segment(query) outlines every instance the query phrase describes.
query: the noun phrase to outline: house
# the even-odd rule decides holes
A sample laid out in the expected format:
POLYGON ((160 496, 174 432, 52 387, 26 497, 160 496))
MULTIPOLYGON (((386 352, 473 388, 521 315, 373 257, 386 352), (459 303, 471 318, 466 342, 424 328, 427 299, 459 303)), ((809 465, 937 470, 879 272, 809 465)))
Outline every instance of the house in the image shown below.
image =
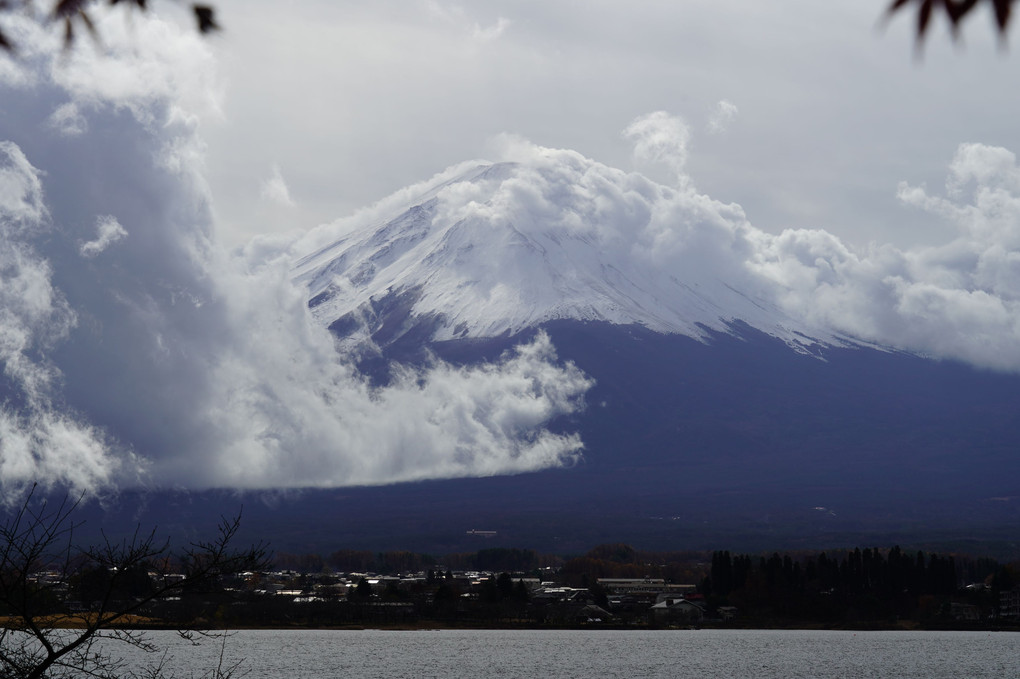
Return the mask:
POLYGON ((610 613, 593 603, 591 593, 586 589, 582 589, 566 587, 549 587, 540 589, 532 594, 531 601, 533 612, 535 619, 541 622, 572 623, 604 622, 612 617, 610 613))
POLYGON ((679 598, 696 591, 696 585, 690 584, 667 584, 663 578, 598 578, 597 583, 605 589, 608 594, 631 595, 650 594, 654 595, 661 594, 671 594, 679 598))
POLYGON ((1016 618, 1020 617, 1020 588, 1016 588, 1009 590, 1000 592, 999 611, 999 615, 1002 617, 1016 618))
POLYGON ((738 612, 737 608, 733 606, 720 606, 716 609, 719 616, 723 621, 727 621, 731 620, 735 618, 738 612))
POLYGON ((980 612, 978 606, 965 603, 952 602, 950 605, 951 609, 951 617, 957 621, 978 621, 980 618, 980 612))
POLYGON ((675 622, 680 623, 693 623, 700 622, 704 616, 704 610, 694 602, 681 598, 667 598, 650 607, 650 614, 654 622, 661 623, 675 622))

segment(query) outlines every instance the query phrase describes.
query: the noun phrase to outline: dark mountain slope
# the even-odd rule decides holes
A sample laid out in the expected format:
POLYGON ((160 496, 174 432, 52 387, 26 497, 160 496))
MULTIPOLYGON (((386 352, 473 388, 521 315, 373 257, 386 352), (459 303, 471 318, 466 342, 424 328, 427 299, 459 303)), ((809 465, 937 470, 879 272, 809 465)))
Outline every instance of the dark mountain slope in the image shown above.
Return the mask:
MULTIPOLYGON (((410 549, 438 553, 501 545, 574 553, 602 542, 623 541, 646 547, 764 549, 872 544, 933 544, 1020 556, 1014 537, 1020 534, 1020 426, 1020 377, 872 349, 825 349, 821 358, 794 352, 787 344, 742 325, 735 334, 712 334, 709 343, 630 326, 564 321, 544 325, 563 360, 572 360, 596 380, 585 413, 555 426, 581 433, 586 445, 585 459, 575 467, 510 477, 426 482, 391 486, 241 497, 220 492, 152 500, 147 507, 174 506, 182 526, 194 525, 197 515, 227 511, 244 501, 249 522, 282 550, 327 552, 339 548, 410 549), (484 539, 465 533, 472 529, 497 531, 497 537, 484 539)), ((495 357, 522 337, 438 343, 431 349, 445 360, 462 364, 495 357)), ((147 508, 135 514, 142 521, 161 512, 147 508)))

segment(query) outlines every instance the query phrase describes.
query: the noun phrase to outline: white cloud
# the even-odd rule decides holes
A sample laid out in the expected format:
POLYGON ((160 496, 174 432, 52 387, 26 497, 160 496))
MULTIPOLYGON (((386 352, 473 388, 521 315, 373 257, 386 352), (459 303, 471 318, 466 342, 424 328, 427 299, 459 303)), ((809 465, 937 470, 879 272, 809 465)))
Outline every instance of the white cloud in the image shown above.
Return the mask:
POLYGON ((14 51, 0 50, 0 86, 22 89, 36 85, 39 79, 36 70, 31 64, 58 47, 60 40, 27 13, 7 10, 4 13, 2 30, 9 41, 17 47, 14 51))
POLYGON ((777 237, 758 234, 759 249, 751 267, 783 287, 781 302, 790 311, 865 339, 942 358, 954 358, 980 366, 1020 371, 1020 173, 1014 155, 1005 149, 975 144, 961 144, 951 165, 945 197, 932 195, 922 188, 901 184, 898 194, 903 202, 956 224, 961 236, 943 245, 902 249, 874 246, 862 251, 854 250, 822 231, 787 231, 777 237))
POLYGON ((1013 249, 1020 247, 1020 204, 1016 198, 1020 193, 1020 172, 1017 168, 1015 154, 1007 149, 974 143, 960 144, 949 168, 945 197, 932 196, 922 187, 912 187, 904 182, 900 185, 898 196, 903 202, 949 220, 969 239, 986 243, 995 243, 1013 249), (972 189, 970 203, 959 202, 967 199, 968 189, 972 189))
POLYGON ((212 45, 192 30, 183 30, 172 22, 164 21, 154 14, 135 14, 126 21, 123 11, 96 7, 97 27, 102 39, 102 50, 91 44, 78 44, 60 59, 50 61, 50 79, 70 93, 76 106, 87 106, 96 101, 129 109, 141 121, 156 122, 159 115, 151 110, 158 104, 171 106, 176 116, 186 111, 190 116, 202 116, 213 119, 222 115, 222 91, 212 45))
POLYGON ((633 120, 623 133, 624 137, 633 144, 634 159, 641 163, 664 166, 671 172, 670 179, 683 189, 689 186, 689 177, 686 172, 690 134, 690 129, 683 119, 663 111, 656 111, 633 120))
POLYGON ((468 34, 476 41, 484 43, 499 39, 512 23, 509 19, 499 16, 492 25, 484 26, 471 18, 463 6, 440 3, 435 0, 429 0, 425 4, 430 14, 442 22, 458 30, 468 34))
POLYGON ((485 42, 497 39, 503 35, 505 31, 509 28, 512 22, 508 19, 504 17, 498 17, 495 23, 487 27, 483 27, 476 24, 473 28, 472 34, 475 39, 485 42))
POLYGON ((519 472, 570 463, 581 453, 579 438, 545 430, 551 418, 577 410, 590 383, 575 367, 558 363, 545 337, 496 363, 461 370, 439 362, 427 369, 403 372, 392 386, 373 389, 338 351, 329 332, 310 317, 303 291, 291 283, 287 260, 268 248, 231 255, 214 240, 199 131, 218 86, 214 73, 194 80, 178 60, 197 39, 189 32, 173 32, 149 14, 136 16, 135 31, 145 37, 137 53, 114 53, 111 63, 77 51, 54 72, 60 98, 89 111, 89 130, 69 141, 53 126, 40 133, 30 124, 52 112, 51 96, 27 96, 9 128, 20 142, 0 144, 0 221, 6 237, 0 242, 0 355, 6 399, 0 407, 0 482, 5 490, 36 481, 84 487, 123 485, 281 487, 385 483, 403 480, 519 472), (118 215, 83 223, 80 215, 118 215), (39 170, 28 160, 39 156, 39 170))
POLYGON ((97 218, 96 225, 97 237, 93 240, 81 243, 78 250, 82 256, 91 258, 96 256, 112 244, 126 237, 128 233, 113 216, 105 215, 97 218))
POLYGON ((44 219, 47 213, 45 205, 39 169, 33 167, 19 147, 12 142, 0 140, 0 158, 4 162, 0 167, 0 209, 4 216, 3 226, 5 231, 20 231, 24 229, 37 227, 44 219))
POLYGON ((708 131, 712 134, 722 134, 736 118, 739 112, 738 106, 727 100, 720 100, 716 105, 712 112, 708 121, 708 131))
POLYGON ((237 309, 246 313, 245 328, 255 321, 251 344, 233 347, 216 369, 209 415, 223 437, 221 444, 206 452, 204 461, 173 459, 160 466, 171 476, 182 463, 192 484, 190 465, 200 462, 205 470, 207 484, 246 487, 332 486, 524 472, 564 464, 578 457, 582 445, 576 436, 555 435, 541 429, 550 418, 577 410, 580 396, 590 383, 572 366, 556 367, 549 341, 543 337, 497 364, 459 370, 440 363, 425 372, 407 371, 391 386, 374 390, 336 356, 331 339, 316 326, 309 328, 303 294, 287 286, 285 269, 269 274, 277 280, 273 287, 250 286, 251 306, 237 309), (265 290, 286 294, 290 299, 267 305, 265 290))
POLYGON ((0 382, 5 404, 0 409, 0 483, 6 499, 13 499, 17 493, 6 492, 37 480, 45 486, 58 483, 78 489, 102 487, 110 483, 119 467, 118 456, 112 453, 101 430, 80 420, 62 404, 59 393, 61 371, 48 357, 54 346, 67 339, 78 319, 59 290, 53 284, 52 266, 30 243, 46 229, 48 214, 44 206, 40 173, 13 142, 0 142, 0 364, 4 370, 0 382))
POLYGON ((51 126, 65 136, 72 137, 80 135, 86 132, 88 127, 86 118, 81 113, 77 105, 71 101, 58 107, 49 118, 48 121, 51 126))
POLYGON ((273 164, 270 177, 263 181, 260 190, 260 194, 262 198, 276 204, 288 207, 293 206, 294 202, 290 195, 289 189, 278 165, 273 164))

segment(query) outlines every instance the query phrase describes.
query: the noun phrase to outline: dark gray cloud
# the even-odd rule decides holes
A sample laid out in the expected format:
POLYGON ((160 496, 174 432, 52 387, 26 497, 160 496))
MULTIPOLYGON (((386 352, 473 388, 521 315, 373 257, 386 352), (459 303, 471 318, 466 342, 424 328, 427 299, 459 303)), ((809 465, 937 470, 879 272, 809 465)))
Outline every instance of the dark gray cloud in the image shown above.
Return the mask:
POLYGON ((0 346, 4 368, 4 404, 0 411, 0 482, 7 488, 34 481, 95 488, 129 485, 259 487, 334 486, 429 478, 518 472, 568 463, 582 450, 577 436, 551 434, 542 427, 554 416, 576 410, 589 382, 576 368, 559 364, 545 337, 497 364, 462 370, 439 364, 424 372, 409 372, 388 388, 371 388, 337 351, 328 332, 310 319, 303 291, 291 283, 287 260, 251 262, 216 243, 210 199, 202 175, 202 143, 190 108, 206 100, 189 95, 193 83, 175 79, 181 44, 194 46, 195 37, 142 23, 154 40, 112 60, 86 53, 36 66, 25 78, 7 80, 3 114, 0 174, 0 276, 0 346), (73 105, 84 133, 69 135, 53 118, 73 105))

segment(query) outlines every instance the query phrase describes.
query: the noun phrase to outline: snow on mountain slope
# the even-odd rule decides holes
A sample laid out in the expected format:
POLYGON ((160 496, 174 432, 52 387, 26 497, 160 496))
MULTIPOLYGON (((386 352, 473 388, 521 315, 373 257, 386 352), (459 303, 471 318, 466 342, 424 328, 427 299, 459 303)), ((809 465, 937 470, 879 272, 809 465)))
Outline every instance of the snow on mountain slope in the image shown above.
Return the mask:
POLYGON ((536 148, 525 162, 483 163, 453 168, 422 187, 402 205, 392 204, 321 228, 314 238, 326 244, 296 263, 294 279, 307 287, 313 314, 323 325, 342 324, 345 334, 366 338, 384 323, 376 307, 381 300, 390 299, 412 319, 428 319, 432 340, 510 335, 548 320, 571 319, 642 325, 654 331, 703 337, 707 329, 725 332, 736 319, 798 347, 841 341, 837 336, 791 319, 769 300, 776 298, 768 282, 741 264, 740 252, 751 253, 754 232, 738 206, 719 203, 688 188, 676 189, 657 184, 640 175, 612 169, 571 151, 536 148))

